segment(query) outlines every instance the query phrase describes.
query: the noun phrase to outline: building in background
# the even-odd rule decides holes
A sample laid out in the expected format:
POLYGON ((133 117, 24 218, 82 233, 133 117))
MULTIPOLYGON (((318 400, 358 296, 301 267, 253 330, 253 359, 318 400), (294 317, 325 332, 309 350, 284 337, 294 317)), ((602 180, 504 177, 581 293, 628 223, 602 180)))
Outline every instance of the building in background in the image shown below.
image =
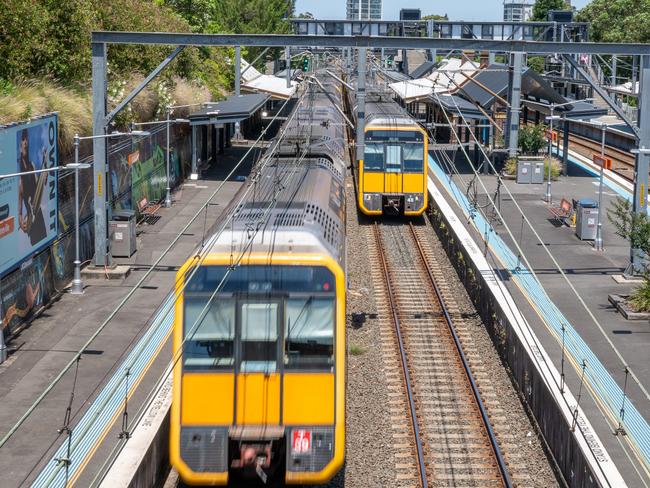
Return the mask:
POLYGON ((347 0, 347 13, 346 20, 382 20, 382 0, 347 0))
POLYGON ((506 0, 504 2, 504 14, 503 19, 507 22, 523 22, 531 19, 534 2, 533 0, 512 1, 506 0))
POLYGON ((401 9, 400 12, 400 20, 405 21, 417 21, 421 19, 421 10, 419 9, 401 9))

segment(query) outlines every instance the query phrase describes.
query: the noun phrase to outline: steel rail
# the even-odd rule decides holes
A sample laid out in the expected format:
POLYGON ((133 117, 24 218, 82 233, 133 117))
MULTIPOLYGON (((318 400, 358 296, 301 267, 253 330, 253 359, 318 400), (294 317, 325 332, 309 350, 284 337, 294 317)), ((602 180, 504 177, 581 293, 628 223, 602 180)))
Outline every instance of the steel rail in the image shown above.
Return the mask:
POLYGON ((400 323, 397 311, 397 305, 394 301, 391 283, 378 223, 375 221, 373 228, 375 238, 379 253, 390 308, 392 313, 392 317, 399 345, 401 362, 409 404, 409 408, 416 445, 418 461, 419 473, 422 484, 422 488, 428 488, 428 484, 426 472, 426 467, 418 423, 411 380, 406 355, 406 350, 401 332, 400 323))
POLYGON ((513 486, 506 464, 505 460, 501 452, 478 388, 473 376, 467 359, 463 351, 460 341, 453 324, 452 320, 439 287, 434 276, 412 222, 409 221, 408 225, 431 285, 437 298, 460 359, 467 378, 470 384, 472 392, 478 408, 500 471, 503 483, 506 488, 512 488, 513 486))

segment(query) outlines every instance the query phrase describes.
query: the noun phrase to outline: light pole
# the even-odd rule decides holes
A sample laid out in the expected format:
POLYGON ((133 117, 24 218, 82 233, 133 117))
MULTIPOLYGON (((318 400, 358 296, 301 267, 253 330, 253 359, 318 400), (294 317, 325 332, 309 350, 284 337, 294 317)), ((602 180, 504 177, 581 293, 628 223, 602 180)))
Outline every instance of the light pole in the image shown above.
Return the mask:
POLYGON ((151 133, 144 131, 132 131, 128 132, 115 132, 103 135, 81 137, 76 133, 74 137, 74 141, 75 163, 66 165, 65 168, 71 168, 75 169, 75 255, 73 280, 70 293, 79 295, 83 293, 83 284, 81 278, 80 267, 81 263, 80 259, 79 236, 79 169, 91 168, 91 164, 83 164, 79 163, 79 146, 81 140, 89 140, 101 138, 109 138, 125 136, 147 136, 151 133))
POLYGON ((79 219, 80 221, 79 208, 79 169, 84 169, 92 166, 89 164, 79 164, 79 152, 80 138, 78 134, 75 134, 74 139, 74 149, 75 161, 73 165, 67 165, 67 167, 74 167, 75 173, 75 250, 74 273, 70 294, 83 294, 83 285, 80 272, 80 241, 79 236, 80 228, 79 219))
POLYGON ((170 156, 171 151, 170 130, 170 125, 176 123, 189 123, 190 119, 170 119, 171 107, 167 107, 166 121, 155 121, 139 123, 131 123, 132 126, 158 125, 162 124, 166 124, 166 193, 164 205, 167 208, 171 207, 172 203, 171 192, 170 156))
MULTIPOLYGON (((552 177, 552 158, 553 136, 553 121, 561 119, 562 117, 553 115, 553 113, 556 108, 572 105, 578 102, 577 100, 567 102, 558 104, 552 103, 547 105, 543 104, 538 104, 549 107, 550 112, 550 116, 546 119, 550 121, 549 146, 549 156, 547 176, 547 180, 545 200, 548 204, 552 203, 551 181, 552 177)), ((586 98, 588 99, 579 100, 584 102, 593 101, 593 98, 586 98)))
POLYGON ((601 123, 601 159, 599 180, 598 203, 597 223, 596 236, 594 243, 594 248, 599 251, 603 251, 602 224, 602 217, 601 219, 602 207, 603 181, 604 177, 605 155, 605 151, 606 133, 608 126, 606 123, 601 123))

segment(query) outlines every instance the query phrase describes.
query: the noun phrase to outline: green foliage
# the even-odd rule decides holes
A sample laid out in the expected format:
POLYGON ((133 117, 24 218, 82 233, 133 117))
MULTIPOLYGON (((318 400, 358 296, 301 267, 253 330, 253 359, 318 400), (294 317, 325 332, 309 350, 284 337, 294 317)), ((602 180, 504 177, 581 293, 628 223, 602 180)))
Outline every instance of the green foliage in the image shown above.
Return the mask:
POLYGON ((578 12, 577 20, 591 23, 590 40, 600 42, 631 42, 646 43, 650 42, 650 0, 594 0, 578 12))
POLYGON ((504 166, 504 170, 505 174, 510 175, 515 175, 517 171, 517 158, 512 157, 507 159, 504 166))
MULTIPOLYGON (((550 158, 551 170, 551 179, 556 180, 560 176, 561 172, 561 165, 559 161, 555 158, 550 158)), ((544 163, 544 176, 546 180, 548 173, 549 158, 545 158, 544 163)))
MULTIPOLYGON (((49 77, 65 84, 88 83, 91 63, 90 34, 94 30, 173 31, 188 31, 190 25, 168 8, 146 0, 4 0, 0 13, 0 78, 11 80, 49 77)), ((147 72, 157 65, 171 49, 167 47, 112 46, 109 50, 109 60, 115 74, 130 74, 135 71, 147 72)), ((176 63, 172 69, 173 74, 188 75, 197 59, 188 62, 192 57, 192 50, 185 50, 184 59, 176 63)))
POLYGON ((536 0, 536 1, 533 7, 533 14, 531 20, 534 21, 547 21, 548 17, 548 12, 552 10, 565 10, 569 9, 569 7, 565 0, 536 0))
POLYGON ((449 20, 447 14, 443 15, 434 14, 431 14, 424 16, 421 18, 422 20, 447 21, 449 20))
MULTIPOLYGON (((647 255, 650 254, 650 219, 646 212, 640 213, 633 212, 632 205, 630 201, 619 197, 613 202, 611 207, 607 209, 608 220, 613 224, 617 235, 627 240, 632 248, 638 249, 647 255)), ((642 285, 635 289, 629 297, 628 301, 636 311, 650 311, 650 271, 647 267, 642 274, 644 281, 642 285)))
POLYGON ((519 128, 518 144, 523 154, 537 154, 546 144, 545 132, 546 126, 542 124, 535 125, 530 125, 519 128))
POLYGON ((528 59, 528 66, 536 72, 540 74, 544 72, 545 66, 545 60, 543 56, 529 56, 528 59))
POLYGON ((646 312, 650 311, 650 280, 646 277, 643 282, 643 284, 633 290, 628 299, 628 301, 633 308, 638 312, 646 312))
POLYGON ((614 225, 616 234, 620 237, 629 241, 631 247, 640 249, 644 254, 650 254, 650 219, 646 213, 637 213, 632 211, 632 206, 631 202, 625 199, 618 197, 607 210, 608 219, 614 225))
POLYGON ((364 347, 356 345, 351 345, 349 349, 350 354, 353 356, 359 356, 365 353, 367 351, 364 347))

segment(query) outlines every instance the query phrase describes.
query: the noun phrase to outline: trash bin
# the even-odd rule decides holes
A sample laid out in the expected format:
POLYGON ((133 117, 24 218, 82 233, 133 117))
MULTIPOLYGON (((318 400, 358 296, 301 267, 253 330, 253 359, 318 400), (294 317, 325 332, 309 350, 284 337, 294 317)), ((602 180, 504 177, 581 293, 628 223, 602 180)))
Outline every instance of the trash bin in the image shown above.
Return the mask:
POLYGON ((517 177, 516 182, 519 184, 530 184, 532 181, 532 166, 530 161, 521 161, 521 160, 517 162, 517 177))
POLYGON ((532 161, 531 176, 531 184, 542 184, 545 178, 544 171, 544 161, 532 161))
POLYGON ((130 257, 136 250, 136 218, 135 211, 131 210, 121 210, 113 212, 112 218, 109 222, 109 234, 111 255, 115 257, 130 257))
POLYGON ((576 210, 577 215, 576 220, 576 235, 581 240, 595 240, 597 231, 597 223, 599 210, 597 201, 591 199, 586 198, 578 200, 576 210))

